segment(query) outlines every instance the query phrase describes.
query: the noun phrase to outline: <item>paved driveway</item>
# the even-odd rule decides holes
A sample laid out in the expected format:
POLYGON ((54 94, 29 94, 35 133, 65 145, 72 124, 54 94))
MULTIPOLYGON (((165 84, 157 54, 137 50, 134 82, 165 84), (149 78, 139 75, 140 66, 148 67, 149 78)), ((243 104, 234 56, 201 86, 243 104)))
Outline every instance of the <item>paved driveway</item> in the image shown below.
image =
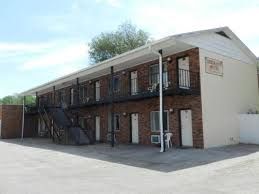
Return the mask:
POLYGON ((216 193, 259 193, 259 146, 249 145, 240 145, 221 148, 204 150, 186 149, 172 149, 165 153, 159 153, 159 148, 139 146, 118 146, 112 149, 107 145, 79 146, 81 147, 56 145, 47 140, 41 139, 25 139, 21 144, 21 140, 5 140, 0 141, 0 194, 7 194, 11 193, 20 194, 25 194, 29 193, 36 194, 70 194, 115 193, 130 193, 134 194, 141 193, 197 193, 201 194, 216 193))

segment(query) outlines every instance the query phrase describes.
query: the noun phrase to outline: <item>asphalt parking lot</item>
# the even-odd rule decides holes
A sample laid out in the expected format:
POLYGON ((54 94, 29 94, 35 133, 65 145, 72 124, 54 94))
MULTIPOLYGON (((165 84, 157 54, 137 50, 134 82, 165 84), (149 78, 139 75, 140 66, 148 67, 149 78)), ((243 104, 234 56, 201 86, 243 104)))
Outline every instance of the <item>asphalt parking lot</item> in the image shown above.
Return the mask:
POLYGON ((133 145, 119 145, 113 148, 106 144, 102 144, 87 146, 66 146, 53 144, 50 140, 42 139, 26 139, 22 142, 16 138, 15 140, 0 140, 0 194, 44 194, 48 193, 53 194, 120 193, 190 193, 208 194, 209 193, 259 193, 259 146, 253 145, 238 145, 204 150, 192 149, 171 149, 164 153, 159 153, 159 148, 133 145))

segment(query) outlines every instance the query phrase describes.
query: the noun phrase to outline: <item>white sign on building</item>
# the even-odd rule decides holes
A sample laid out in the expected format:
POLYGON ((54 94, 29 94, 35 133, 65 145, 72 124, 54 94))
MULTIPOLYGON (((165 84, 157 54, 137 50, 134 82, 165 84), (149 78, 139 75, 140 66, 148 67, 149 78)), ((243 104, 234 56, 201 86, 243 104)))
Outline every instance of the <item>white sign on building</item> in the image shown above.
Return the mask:
POLYGON ((206 57, 205 58, 205 65, 206 73, 222 76, 223 76, 223 62, 218 60, 206 57))

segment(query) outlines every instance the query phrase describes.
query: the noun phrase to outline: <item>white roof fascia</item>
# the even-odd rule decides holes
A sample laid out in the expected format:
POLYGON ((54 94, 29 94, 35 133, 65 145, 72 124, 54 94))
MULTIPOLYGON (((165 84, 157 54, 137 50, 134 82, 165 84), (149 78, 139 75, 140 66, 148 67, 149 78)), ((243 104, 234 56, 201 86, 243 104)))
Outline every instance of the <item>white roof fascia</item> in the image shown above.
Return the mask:
POLYGON ((150 53, 150 46, 154 49, 161 49, 161 47, 167 47, 171 45, 171 46, 175 44, 175 40, 173 36, 170 36, 150 43, 141 47, 135 49, 109 59, 91 66, 75 72, 46 83, 26 91, 19 94, 20 96, 29 95, 35 95, 35 93, 44 90, 48 88, 68 82, 77 78, 79 78, 101 70, 106 69, 126 61, 130 61, 130 60, 150 53))

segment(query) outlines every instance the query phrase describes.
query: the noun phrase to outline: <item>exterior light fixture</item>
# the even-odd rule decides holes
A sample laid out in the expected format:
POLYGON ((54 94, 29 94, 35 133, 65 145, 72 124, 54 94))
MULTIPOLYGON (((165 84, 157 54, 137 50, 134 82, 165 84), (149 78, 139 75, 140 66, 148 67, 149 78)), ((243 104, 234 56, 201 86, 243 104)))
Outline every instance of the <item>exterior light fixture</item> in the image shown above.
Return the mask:
POLYGON ((126 116, 128 114, 125 112, 123 112, 123 116, 126 116))
POLYGON ((173 113, 174 111, 173 107, 172 109, 171 107, 169 110, 170 113, 173 113))
POLYGON ((172 60, 171 56, 170 58, 169 56, 167 59, 167 62, 171 62, 172 60))

